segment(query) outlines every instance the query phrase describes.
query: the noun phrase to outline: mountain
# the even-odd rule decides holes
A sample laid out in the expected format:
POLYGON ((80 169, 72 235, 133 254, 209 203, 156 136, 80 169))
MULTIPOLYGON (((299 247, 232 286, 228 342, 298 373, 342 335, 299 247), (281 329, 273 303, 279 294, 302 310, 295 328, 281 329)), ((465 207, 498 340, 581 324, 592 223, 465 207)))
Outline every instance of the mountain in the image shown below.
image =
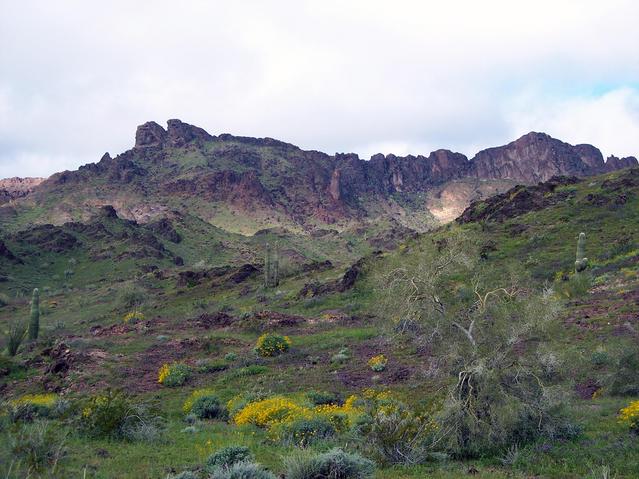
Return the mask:
POLYGON ((291 144, 268 138, 241 137, 225 134, 215 136, 198 127, 174 119, 168 121, 166 129, 152 121, 138 127, 133 148, 113 158, 107 152, 99 162, 82 166, 77 170, 58 173, 43 181, 25 182, 28 187, 0 197, 0 226, 15 231, 34 223, 86 222, 103 206, 112 205, 120 218, 146 223, 168 216, 173 212, 194 216, 221 229, 242 234, 253 234, 263 228, 283 227, 292 231, 309 232, 329 224, 340 231, 353 225, 374 222, 381 218, 390 219, 406 227, 422 231, 441 221, 450 221, 473 200, 503 191, 517 183, 532 184, 559 175, 585 176, 636 165, 637 159, 611 157, 605 164, 601 151, 590 145, 573 146, 542 133, 530 133, 507 145, 479 151, 471 160, 462 154, 441 149, 424 156, 375 155, 367 162, 353 153, 326 154, 318 151, 305 151, 291 144))

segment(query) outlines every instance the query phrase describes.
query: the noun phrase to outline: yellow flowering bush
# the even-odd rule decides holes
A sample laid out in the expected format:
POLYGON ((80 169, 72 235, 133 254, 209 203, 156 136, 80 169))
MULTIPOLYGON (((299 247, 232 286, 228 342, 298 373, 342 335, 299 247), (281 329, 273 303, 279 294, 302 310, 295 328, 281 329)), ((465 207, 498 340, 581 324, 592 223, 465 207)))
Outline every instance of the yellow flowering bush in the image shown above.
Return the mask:
POLYGON ((170 387, 182 386, 191 376, 191 370, 186 364, 180 363, 170 363, 172 364, 164 363, 158 371, 158 382, 163 385, 170 387))
POLYGON ((27 394, 6 403, 6 411, 14 421, 24 420, 29 421, 37 417, 49 417, 60 400, 57 394, 49 393, 43 394, 27 394))
MULTIPOLYGON (((270 438, 292 445, 306 446, 313 441, 321 438, 325 439, 347 430, 354 419, 362 410, 356 406, 356 396, 351 396, 343 405, 331 404, 324 404, 314 407, 305 402, 298 402, 292 399, 281 396, 277 396, 269 398, 250 402, 232 416, 234 421, 237 425, 251 424, 268 429, 270 438)), ((228 405, 229 409, 233 410, 236 400, 231 400, 228 405)))
POLYGON ((371 357, 368 362, 368 364, 373 371, 378 372, 384 371, 386 367, 388 359, 382 354, 371 357))
POLYGON ((631 431, 639 433, 639 400, 631 402, 628 406, 620 410, 619 417, 619 422, 624 425, 628 427, 631 431))
POLYGON ((43 407, 48 408, 52 408, 58 400, 58 396, 53 393, 47 393, 43 394, 30 394, 24 395, 10 402, 12 406, 17 407, 23 405, 30 405, 43 407))
POLYGON ((255 348, 255 350, 260 356, 267 357, 272 357, 283 353, 289 350, 292 343, 288 336, 283 336, 271 333, 265 333, 258 338, 255 348))
POLYGON ((276 423, 301 414, 305 410, 303 407, 284 397, 280 396, 276 396, 263 400, 249 403, 234 416, 235 423, 239 425, 248 424, 253 424, 259 427, 271 427, 276 423))
POLYGON ((146 318, 145 317, 143 313, 139 311, 132 311, 128 313, 122 319, 125 324, 133 323, 138 321, 142 321, 146 318))

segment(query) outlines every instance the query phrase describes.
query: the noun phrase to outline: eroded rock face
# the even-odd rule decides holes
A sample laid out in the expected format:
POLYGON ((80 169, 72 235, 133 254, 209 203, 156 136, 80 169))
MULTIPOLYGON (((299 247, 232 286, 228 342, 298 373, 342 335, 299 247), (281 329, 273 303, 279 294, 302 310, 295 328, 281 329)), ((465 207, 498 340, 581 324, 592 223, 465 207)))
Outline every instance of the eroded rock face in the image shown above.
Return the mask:
POLYGON ((14 178, 0 179, 0 205, 14 199, 25 197, 34 190, 34 188, 44 181, 44 178, 40 178, 24 177, 26 178, 12 177, 14 178))
POLYGON ((613 155, 612 155, 607 158, 605 165, 605 171, 613 171, 626 168, 630 168, 639 166, 638 160, 633 156, 619 158, 613 155))
POLYGON ((166 140, 167 136, 167 133, 162 126, 155 122, 151 121, 139 126, 136 131, 135 142, 135 147, 138 148, 154 146, 162 146, 166 140))
POLYGON ((561 175, 584 176, 596 174, 602 171, 603 165, 603 158, 600 151, 591 145, 583 145, 573 146, 542 133, 532 132, 504 146, 491 148, 481 151, 471 160, 471 174, 481 179, 511 179, 530 184, 548 180, 552 177, 561 175))
POLYGON ((181 147, 192 141, 197 139, 202 140, 211 140, 213 137, 207 133, 204 129, 185 123, 178 119, 172 119, 167 121, 167 140, 169 145, 175 147, 181 147))

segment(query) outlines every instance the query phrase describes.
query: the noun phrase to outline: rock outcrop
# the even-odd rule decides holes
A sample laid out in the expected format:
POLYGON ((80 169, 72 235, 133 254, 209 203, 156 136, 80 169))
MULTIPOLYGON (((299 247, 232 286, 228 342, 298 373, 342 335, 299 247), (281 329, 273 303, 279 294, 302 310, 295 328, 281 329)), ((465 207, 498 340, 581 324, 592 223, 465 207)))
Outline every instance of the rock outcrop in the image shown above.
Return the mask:
POLYGON ((619 158, 613 155, 612 155, 607 158, 605 165, 605 171, 613 171, 626 168, 630 168, 639 166, 638 160, 633 156, 619 158))
POLYGON ((601 152, 591 145, 582 145, 574 146, 551 137, 544 133, 531 132, 504 146, 496 147, 480 151, 471 161, 470 171, 473 176, 483 179, 510 179, 529 184, 545 181, 554 176, 562 175, 575 176, 586 176, 602 172, 604 164, 601 152))
POLYGON ((27 196, 29 194, 40 184, 44 181, 44 178, 28 177, 23 178, 13 177, 14 178, 0 179, 0 204, 8 202, 11 200, 27 196))

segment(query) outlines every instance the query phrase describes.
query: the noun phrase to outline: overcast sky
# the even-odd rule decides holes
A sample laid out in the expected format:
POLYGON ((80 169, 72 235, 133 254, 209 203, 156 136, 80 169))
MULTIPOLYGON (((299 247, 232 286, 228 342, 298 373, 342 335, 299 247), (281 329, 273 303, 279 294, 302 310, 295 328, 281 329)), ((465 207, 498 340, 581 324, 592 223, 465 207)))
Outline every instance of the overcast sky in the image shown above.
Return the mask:
POLYGON ((604 154, 639 155, 639 1, 574 1, 412 1, 336 0, 134 1, 0 0, 0 176, 43 176, 98 160, 106 150, 114 156, 133 146, 136 125, 152 119, 163 125, 173 117, 203 127, 212 134, 229 133, 251 136, 269 136, 328 153, 353 151, 365 158, 376 152, 426 154, 437 148, 449 148, 471 156, 479 149, 506 143, 529 131, 543 131, 571 143, 589 142, 601 148, 604 154))

